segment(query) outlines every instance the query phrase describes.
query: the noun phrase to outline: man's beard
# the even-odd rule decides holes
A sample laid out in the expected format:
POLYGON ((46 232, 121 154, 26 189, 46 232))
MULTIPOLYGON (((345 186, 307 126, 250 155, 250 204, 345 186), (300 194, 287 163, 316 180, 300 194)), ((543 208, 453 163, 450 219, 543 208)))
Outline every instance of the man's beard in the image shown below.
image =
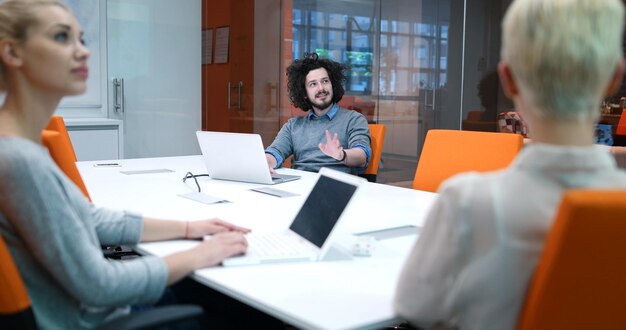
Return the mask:
MULTIPOLYGON (((329 107, 332 103, 332 97, 327 101, 319 101, 318 103, 317 99, 311 100, 309 100, 312 106, 319 110, 324 110, 329 107)), ((326 92, 326 95, 330 95, 330 92, 326 92)))

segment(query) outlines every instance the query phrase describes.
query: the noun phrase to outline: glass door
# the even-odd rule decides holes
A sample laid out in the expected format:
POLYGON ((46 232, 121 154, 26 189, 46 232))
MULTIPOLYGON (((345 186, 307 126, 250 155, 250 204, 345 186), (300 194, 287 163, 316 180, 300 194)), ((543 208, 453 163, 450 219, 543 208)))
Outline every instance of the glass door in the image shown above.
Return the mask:
POLYGON ((203 129, 208 130, 260 134, 265 145, 269 145, 280 128, 279 116, 280 62, 280 35, 281 13, 280 0, 239 0, 219 1, 203 0, 203 32, 205 36, 203 43, 206 56, 203 66, 203 129))
MULTIPOLYGON (((448 40, 450 36, 450 11, 449 1, 425 0, 417 2, 406 0, 389 3, 383 2, 381 25, 381 60, 380 64, 381 104, 385 110, 385 120, 389 123, 393 143, 388 158, 402 168, 414 169, 419 156, 426 132, 432 128, 437 128, 445 125, 443 120, 453 113, 443 113, 443 109, 454 111, 454 107, 442 105, 444 95, 450 93, 448 71, 449 63, 452 59, 448 56, 448 40)), ((412 172, 404 170, 405 180, 412 180, 412 172)))
MULTIPOLYGON (((425 133, 428 129, 440 127, 459 128, 460 117, 461 55, 450 56, 451 42, 462 44, 463 3, 454 5, 451 0, 395 0, 391 1, 371 0, 289 0, 282 3, 286 18, 283 27, 283 49, 291 49, 291 59, 284 59, 281 76, 291 60, 302 57, 304 52, 317 52, 320 56, 348 64, 351 68, 346 85, 346 94, 339 105, 363 113, 369 121, 385 124, 387 128, 382 165, 379 175, 379 182, 392 182, 412 180, 425 133), (451 67, 457 69, 458 74, 450 72, 451 67)), ((287 103, 281 107, 281 122, 286 121, 291 115, 298 114, 287 103)))
POLYGON ((264 146, 269 146, 277 134, 280 128, 279 112, 281 83, 280 76, 281 52, 281 1, 277 0, 255 0, 254 9, 254 57, 253 61, 254 71, 253 83, 254 89, 253 103, 254 107, 253 114, 253 131, 261 135, 264 146))
POLYGON ((201 64, 200 51, 201 29, 200 0, 177 2, 166 0, 108 0, 106 12, 107 24, 107 65, 109 118, 124 120, 124 158, 132 158, 199 154, 195 132, 200 128, 201 84, 201 64))
POLYGON ((501 19, 511 0, 233 0, 218 1, 203 0, 203 32, 210 36, 213 61, 203 66, 203 129, 260 133, 266 146, 273 140, 281 126, 291 117, 304 114, 291 105, 287 95, 285 70, 292 61, 302 57, 305 52, 316 52, 321 56, 345 63, 351 67, 345 87, 346 93, 340 105, 363 113, 369 121, 385 124, 387 129, 382 162, 378 176, 379 182, 412 181, 427 130, 435 128, 484 130, 497 131, 496 114, 511 109, 511 103, 503 96, 495 71, 499 58, 501 19), (216 63, 218 44, 217 29, 229 28, 227 61, 216 63))

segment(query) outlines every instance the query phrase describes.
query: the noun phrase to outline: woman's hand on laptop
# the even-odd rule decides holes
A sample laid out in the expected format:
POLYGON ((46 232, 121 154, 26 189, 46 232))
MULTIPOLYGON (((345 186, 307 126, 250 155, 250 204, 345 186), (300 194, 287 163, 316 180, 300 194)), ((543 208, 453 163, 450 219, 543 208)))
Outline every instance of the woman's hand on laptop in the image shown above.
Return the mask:
POLYGON ((202 238, 207 235, 213 235, 218 233, 229 232, 238 232, 244 234, 250 232, 250 229, 238 226, 225 221, 220 219, 215 218, 213 219, 194 221, 188 221, 186 225, 185 233, 185 237, 191 239, 198 238, 202 238))
POLYGON ((222 232, 213 235, 211 238, 206 240, 194 249, 199 250, 202 256, 201 262, 198 266, 201 268, 218 265, 226 258, 238 255, 245 254, 248 244, 242 232, 222 232))
POLYGON ((201 240, 204 236, 224 232, 237 232, 245 234, 251 231, 246 228, 234 225, 230 223, 217 218, 204 220, 190 221, 183 221, 159 219, 145 217, 143 225, 143 230, 141 234, 140 242, 158 241, 176 239, 197 239, 201 240))
POLYGON ((175 253, 163 258, 168 268, 168 284, 175 283, 194 270, 218 265, 226 258, 237 255, 245 254, 248 244, 243 232, 236 231, 230 231, 226 232, 220 232, 213 234, 210 238, 205 240, 191 249, 175 253))

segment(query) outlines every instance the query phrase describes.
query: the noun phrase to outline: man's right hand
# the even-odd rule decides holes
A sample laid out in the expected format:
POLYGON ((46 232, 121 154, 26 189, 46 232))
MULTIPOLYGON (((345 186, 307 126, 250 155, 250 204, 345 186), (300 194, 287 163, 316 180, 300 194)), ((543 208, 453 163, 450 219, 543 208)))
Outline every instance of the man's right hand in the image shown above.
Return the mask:
POLYGON ((277 165, 277 161, 274 156, 268 153, 265 154, 269 169, 270 173, 275 174, 275 169, 277 165))

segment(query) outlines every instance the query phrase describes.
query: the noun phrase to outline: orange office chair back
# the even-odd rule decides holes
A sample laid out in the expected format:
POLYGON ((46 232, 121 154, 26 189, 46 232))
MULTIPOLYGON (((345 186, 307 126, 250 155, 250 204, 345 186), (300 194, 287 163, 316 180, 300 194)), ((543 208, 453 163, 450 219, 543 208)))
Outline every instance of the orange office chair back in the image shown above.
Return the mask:
POLYGON ((36 329, 35 321, 27 291, 11 255, 2 236, 0 236, 0 323, 4 329, 36 329))
POLYGON ((436 192, 442 182, 451 176, 461 172, 472 171, 486 172, 503 168, 509 165, 523 146, 523 138, 520 134, 451 130, 432 129, 428 131, 415 174, 412 187, 419 190, 436 192))
POLYGON ((371 182, 376 182, 376 178, 378 171, 381 158, 385 137, 386 127, 382 124, 368 124, 371 138, 371 145, 372 153, 370 161, 367 168, 361 175, 362 177, 367 178, 371 182))
MULTIPOLYGON (((26 288, 7 246, 2 236, 0 234, 0 328, 8 330, 34 330, 38 329, 31 303, 26 288)), ((161 306, 119 317, 102 324, 97 328, 102 330, 113 329, 159 329, 164 326, 180 324, 180 326, 189 325, 188 321, 200 317, 203 313, 202 307, 195 305, 180 305, 173 305, 161 306)))
POLYGON ((547 237, 543 251, 533 278, 530 282, 518 321, 517 330, 568 329, 624 329, 626 325, 626 313, 624 313, 624 300, 626 295, 626 241, 623 236, 626 231, 626 190, 603 191, 599 190, 572 190, 565 194, 551 229, 547 237))
POLYGON ((68 141, 71 148, 68 151, 75 163, 77 159, 75 152, 71 143, 71 140, 63 119, 61 116, 52 116, 46 128, 44 129, 59 132, 63 140, 68 141))
POLYGON ((48 148, 51 156, 59 167, 81 190, 86 197, 90 199, 88 192, 75 163, 77 159, 66 128, 61 117, 57 116, 53 116, 47 128, 42 131, 42 142, 44 146, 48 148))
POLYGON ((616 130, 616 134, 619 135, 626 135, 626 111, 623 110, 618 123, 616 130))

